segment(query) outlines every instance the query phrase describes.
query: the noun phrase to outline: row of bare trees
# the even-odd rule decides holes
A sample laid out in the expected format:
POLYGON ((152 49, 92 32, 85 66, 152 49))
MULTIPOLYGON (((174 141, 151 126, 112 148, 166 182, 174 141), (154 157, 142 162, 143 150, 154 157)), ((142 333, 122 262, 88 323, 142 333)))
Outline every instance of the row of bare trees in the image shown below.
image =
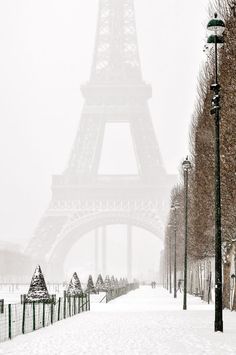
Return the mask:
MULTIPOLYGON (((192 170, 189 177, 189 223, 188 246, 188 256, 191 263, 214 256, 214 118, 210 114, 212 94, 209 87, 214 81, 214 62, 213 53, 208 47, 206 65, 202 68, 199 78, 197 97, 190 133, 190 143, 192 170)), ((210 7, 210 17, 216 12, 224 19, 226 26, 224 35, 225 45, 220 49, 219 72, 219 79, 221 86, 221 180, 222 206, 222 236, 225 249, 236 239, 236 0, 222 0, 213 2, 210 7)), ((183 267, 184 239, 184 195, 183 182, 172 189, 171 203, 178 201, 180 206, 177 212, 177 270, 182 271, 183 267)), ((166 228, 166 247, 173 232, 170 226, 174 225, 174 217, 173 210, 170 210, 168 224, 166 228)), ((227 306, 229 287, 226 274, 225 277, 225 305, 227 306)), ((224 257, 225 266, 227 270, 227 259, 224 257)))

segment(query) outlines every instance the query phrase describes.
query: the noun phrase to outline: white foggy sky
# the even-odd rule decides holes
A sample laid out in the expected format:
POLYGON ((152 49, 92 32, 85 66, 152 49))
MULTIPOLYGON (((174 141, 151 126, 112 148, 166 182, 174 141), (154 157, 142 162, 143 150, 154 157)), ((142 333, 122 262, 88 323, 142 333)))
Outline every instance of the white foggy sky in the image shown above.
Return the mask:
MULTIPOLYGON (((134 236, 133 241, 133 252, 132 257, 133 277, 139 279, 139 280, 156 279, 156 274, 159 267, 159 255, 162 245, 161 241, 157 237, 142 229, 133 226, 132 231, 134 236)), ((81 281, 86 283, 89 273, 94 275, 95 263, 94 242, 93 233, 88 234, 83 236, 73 247, 65 258, 64 267, 68 281, 75 269, 77 270, 81 281), (88 243, 90 247, 88 249, 88 243)), ((122 277, 126 275, 127 265, 127 257, 126 253, 127 239, 127 226, 123 225, 114 225, 106 227, 108 236, 107 241, 107 270, 111 276, 113 273, 117 277, 122 277)), ((99 239, 100 237, 98 251, 98 273, 103 273, 102 266, 101 229, 98 235, 99 239)))
MULTIPOLYGON (((83 103, 80 87, 89 77, 94 47, 98 0, 0 0, 0 180, 0 240, 26 239, 31 236, 50 199, 51 174, 61 174, 66 166, 78 125, 83 103)), ((188 151, 188 130, 194 104, 198 72, 203 55, 202 51, 205 41, 208 0, 135 0, 138 37, 144 79, 153 85, 153 97, 150 103, 152 117, 165 166, 169 173, 177 173, 180 161, 188 151)))

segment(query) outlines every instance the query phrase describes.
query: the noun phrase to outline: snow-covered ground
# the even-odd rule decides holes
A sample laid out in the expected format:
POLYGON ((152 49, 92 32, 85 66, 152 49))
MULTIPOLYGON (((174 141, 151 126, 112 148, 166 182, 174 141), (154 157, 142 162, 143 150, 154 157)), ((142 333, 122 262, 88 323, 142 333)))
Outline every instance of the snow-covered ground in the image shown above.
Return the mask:
POLYGON ((182 295, 178 294, 177 301, 167 291, 160 288, 155 289, 145 286, 113 301, 108 304, 91 303, 91 312, 81 314, 30 334, 20 336, 0 345, 0 354, 25 355, 59 355, 102 354, 107 355, 112 354, 173 355, 197 354, 226 355, 236 355, 236 313, 227 311, 224 312, 224 333, 214 333, 213 328, 214 311, 212 305, 208 305, 197 298, 188 296, 188 311, 182 311, 182 295))

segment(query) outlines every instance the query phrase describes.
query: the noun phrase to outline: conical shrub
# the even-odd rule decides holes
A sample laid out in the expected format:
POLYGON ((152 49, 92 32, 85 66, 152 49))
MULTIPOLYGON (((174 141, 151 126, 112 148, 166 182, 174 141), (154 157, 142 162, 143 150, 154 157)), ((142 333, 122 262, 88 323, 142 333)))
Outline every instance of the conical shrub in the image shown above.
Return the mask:
POLYGON ((107 275, 104 282, 104 289, 105 291, 110 290, 111 286, 111 282, 109 276, 107 275))
POLYGON ((100 292, 104 290, 104 282, 101 274, 99 274, 96 282, 96 289, 100 292))
POLYGON ((50 295, 49 295, 45 281, 40 265, 37 265, 37 266, 32 277, 32 278, 28 293, 26 297, 26 302, 42 301, 50 301, 50 295))
POLYGON ((86 291, 86 293, 91 293, 95 294, 97 293, 94 285, 93 280, 91 275, 89 275, 87 286, 86 291))
POLYGON ((78 276, 76 272, 75 271, 71 279, 71 280, 67 289, 67 295, 72 296, 77 296, 82 294, 83 292, 81 285, 81 283, 78 276))
POLYGON ((118 288, 119 288, 119 283, 117 277, 115 280, 115 287, 118 288))
POLYGON ((112 274, 111 281, 111 287, 112 289, 116 288, 115 279, 113 275, 112 274))

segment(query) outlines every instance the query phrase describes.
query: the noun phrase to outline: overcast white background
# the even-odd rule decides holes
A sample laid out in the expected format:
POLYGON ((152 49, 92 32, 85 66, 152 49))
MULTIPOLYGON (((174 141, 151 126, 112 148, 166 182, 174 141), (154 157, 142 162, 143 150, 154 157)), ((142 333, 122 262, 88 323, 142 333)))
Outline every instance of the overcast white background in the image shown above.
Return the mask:
MULTIPOLYGON (((61 174, 66 166, 79 122, 83 101, 79 86, 89 78, 95 39, 98 0, 0 0, 0 7, 0 231, 0 240, 29 239, 50 199, 51 174, 61 174)), ((137 26, 141 59, 144 79, 153 85, 153 97, 150 103, 151 113, 164 163, 169 173, 177 173, 179 164, 188 151, 188 132, 195 99, 197 78, 203 55, 202 50, 205 42, 208 0, 135 0, 137 26)))

